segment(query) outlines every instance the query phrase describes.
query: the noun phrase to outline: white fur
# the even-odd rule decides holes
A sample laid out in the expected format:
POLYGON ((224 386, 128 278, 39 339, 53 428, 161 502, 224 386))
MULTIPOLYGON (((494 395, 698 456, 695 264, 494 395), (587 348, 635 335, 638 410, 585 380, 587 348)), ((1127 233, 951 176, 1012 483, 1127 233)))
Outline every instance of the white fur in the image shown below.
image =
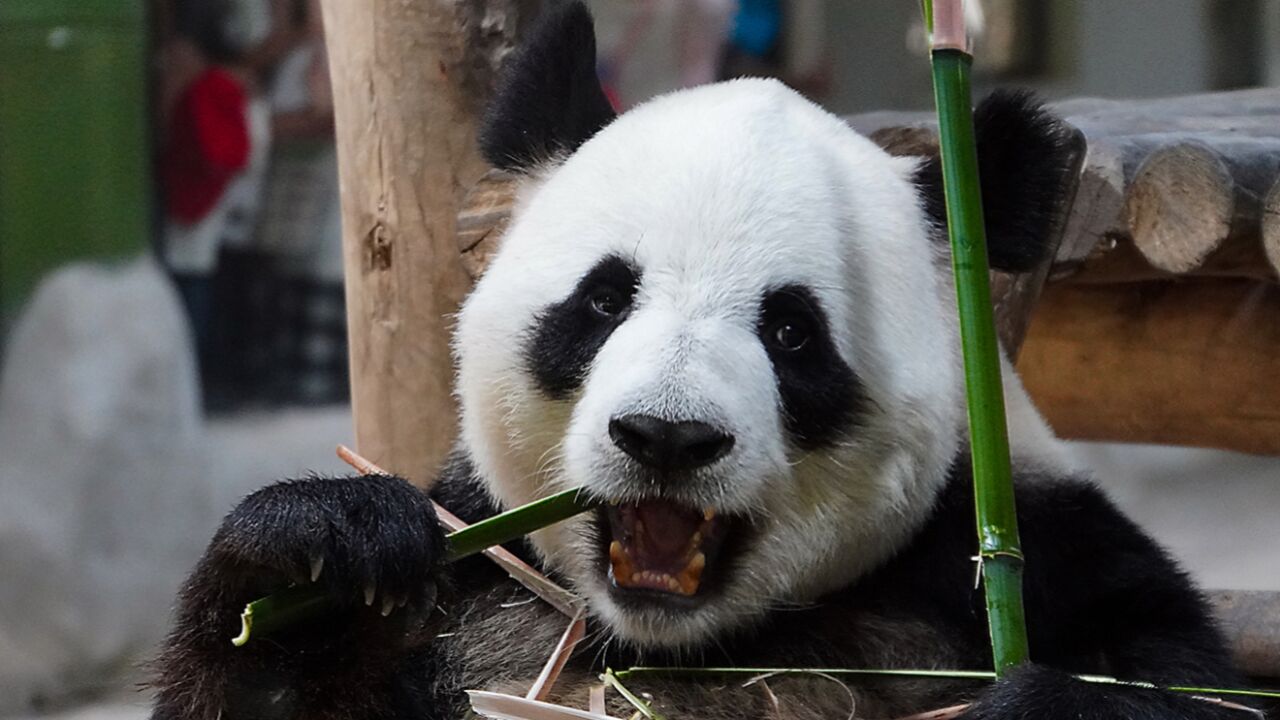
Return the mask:
POLYGON ((623 612, 609 597, 598 564, 599 549, 582 538, 582 518, 536 533, 537 549, 575 585, 618 636, 633 643, 695 647, 717 631, 749 622, 773 607, 801 603, 849 582, 886 559, 921 522, 958 448, 964 421, 952 292, 912 183, 914 161, 892 157, 829 114, 773 80, 740 80, 672 93, 627 112, 565 160, 529 182, 503 244, 461 312, 456 342, 463 439, 492 494, 506 507, 525 503, 551 491, 582 485, 612 500, 632 499, 646 490, 628 484, 624 457, 608 439, 608 419, 632 411, 724 425, 738 440, 729 456, 703 470, 678 494, 689 503, 750 515, 760 530, 722 597, 690 612, 623 612), (787 443, 774 376, 755 327, 760 299, 768 289, 793 283, 811 287, 828 315, 839 354, 856 373, 871 401, 866 420, 834 449, 805 453, 787 443), (591 267, 609 253, 632 259, 643 273, 634 311, 599 351, 582 388, 568 401, 550 401, 539 392, 527 370, 522 345, 540 310, 563 299, 591 267))

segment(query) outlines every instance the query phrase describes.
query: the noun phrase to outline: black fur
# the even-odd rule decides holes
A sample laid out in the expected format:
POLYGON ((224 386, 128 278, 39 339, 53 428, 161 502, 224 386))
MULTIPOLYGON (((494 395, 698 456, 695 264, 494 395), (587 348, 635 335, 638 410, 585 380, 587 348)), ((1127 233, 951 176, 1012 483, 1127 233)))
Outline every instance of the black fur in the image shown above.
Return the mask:
POLYGON ((1019 668, 978 698, 976 703, 961 717, 965 720, 1006 720, 1016 718, 1040 720, 1080 720, 1084 718, 1139 720, 1221 720, 1246 718, 1251 716, 1238 710, 1226 709, 1172 692, 1091 684, 1075 680, 1063 672, 1041 665, 1029 665, 1019 668))
MULTIPOLYGON (((1072 191, 1084 149, 1083 136, 1048 112, 1031 93, 1023 91, 996 91, 982 101, 975 110, 974 121, 989 261, 993 268, 1010 272, 1024 272, 1036 266, 1046 255, 1058 208, 1065 207, 1064 196, 1072 191)), ((917 175, 928 216, 941 228, 947 225, 940 159, 935 155, 922 165, 917 175)))
POLYGON ((409 650, 419 644, 434 604, 436 576, 446 543, 427 495, 396 477, 364 476, 338 479, 315 478, 277 483, 251 494, 227 516, 181 592, 174 628, 157 663, 155 718, 196 718, 387 717, 388 704, 396 691, 397 671, 409 650), (239 630, 238 616, 246 603, 294 584, 311 583, 314 558, 324 558, 318 582, 335 601, 335 613, 236 649, 229 641, 239 630), (405 605, 388 619, 379 614, 386 600, 405 605), (368 587, 376 589, 372 608, 363 599, 368 587))
POLYGON ((525 346, 525 361, 530 372, 542 391, 552 398, 564 399, 580 386, 593 359, 610 335, 626 318, 640 280, 639 271, 620 257, 610 256, 602 260, 581 279, 569 297, 539 313, 525 346), (593 305, 593 300, 602 294, 610 295, 624 307, 623 311, 615 315, 602 315, 593 305))
POLYGON ((514 55, 503 70, 495 96, 482 122, 480 144, 484 156, 495 167, 511 171, 526 171, 560 155, 570 153, 614 119, 615 113, 599 82, 596 67, 596 45, 592 17, 582 1, 559 2, 546 11, 531 32, 528 40, 514 55))
POLYGON ((465 522, 474 523, 498 513, 502 510, 480 483, 472 460, 466 450, 459 446, 450 453, 431 491, 431 498, 448 509, 465 522))
POLYGON ((771 292, 762 300, 757 325, 757 331, 770 357, 782 401, 785 426, 793 442, 802 449, 815 449, 848 435, 850 429, 855 426, 866 399, 857 376, 842 359, 834 346, 825 313, 814 295, 804 286, 789 286, 771 292), (771 335, 784 322, 800 329, 807 339, 800 348, 790 351, 780 349, 772 343, 771 335))
MULTIPOLYGON (((424 496, 400 480, 367 477, 337 481, 316 479, 274 485, 246 499, 226 520, 181 596, 177 624, 162 659, 156 718, 318 717, 453 718, 464 714, 464 688, 511 675, 500 653, 483 655, 494 667, 476 667, 454 633, 479 633, 467 643, 519 641, 484 636, 483 622, 512 591, 503 575, 481 558, 440 570, 437 565, 442 540, 424 496), (326 548, 326 582, 343 608, 336 617, 235 650, 227 643, 243 603, 292 579, 303 582, 315 547, 326 548), (396 592, 417 592, 418 599, 385 620, 351 598, 370 577, 396 592), (442 611, 430 616, 423 600, 434 576, 443 588, 442 611)), ((1203 598, 1167 556, 1090 485, 1070 478, 1018 477, 1017 505, 1027 563, 1024 594, 1034 663, 990 687, 961 683, 891 681, 858 685, 859 697, 899 712, 953 702, 976 701, 965 717, 977 719, 1056 718, 1232 718, 1234 712, 1169 692, 1083 684, 1066 673, 1101 673, 1159 684, 1240 685, 1203 598)), ((897 557, 861 580, 805 608, 778 611, 750 630, 719 639, 700 656, 666 657, 656 652, 642 658, 614 645, 577 652, 565 672, 588 678, 605 666, 688 663, 824 667, 919 666, 986 668, 990 661, 981 588, 974 588, 972 491, 967 460, 961 457, 929 520, 897 557), (903 656, 902 647, 928 648, 928 655, 903 656)), ((456 453, 435 494, 468 515, 493 509, 464 454, 456 453)), ((554 613, 534 603, 528 622, 558 634, 554 613)), ((664 693, 690 692, 689 688, 665 687, 664 693)), ((537 661, 524 670, 536 675, 537 661)))

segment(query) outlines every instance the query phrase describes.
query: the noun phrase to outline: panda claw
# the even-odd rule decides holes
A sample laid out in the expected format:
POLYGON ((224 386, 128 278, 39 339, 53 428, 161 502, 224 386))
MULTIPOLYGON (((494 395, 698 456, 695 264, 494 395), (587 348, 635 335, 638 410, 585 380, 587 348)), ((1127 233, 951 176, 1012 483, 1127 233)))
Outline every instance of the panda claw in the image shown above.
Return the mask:
POLYGON ((325 559, 323 555, 314 555, 310 561, 310 580, 314 583, 320 578, 325 564, 325 559))
POLYGON ((397 606, 397 602, 389 595, 385 595, 382 602, 381 613, 382 617, 388 617, 397 606))
POLYGON ((364 591, 364 601, 366 606, 372 606, 376 595, 376 585, 370 584, 365 586, 364 591))

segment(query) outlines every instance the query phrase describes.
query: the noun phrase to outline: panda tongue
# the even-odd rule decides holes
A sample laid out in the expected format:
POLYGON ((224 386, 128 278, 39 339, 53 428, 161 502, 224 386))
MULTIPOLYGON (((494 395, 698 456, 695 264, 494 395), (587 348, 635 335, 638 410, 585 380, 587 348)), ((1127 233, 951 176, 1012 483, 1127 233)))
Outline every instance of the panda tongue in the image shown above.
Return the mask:
POLYGON ((608 550, 610 577, 617 586, 624 588, 654 590, 688 596, 697 594, 706 562, 705 543, 718 537, 719 519, 712 510, 700 511, 664 500, 652 499, 611 506, 607 512, 613 536, 608 550))
POLYGON ((694 549, 692 539, 704 522, 703 514, 693 509, 663 500, 646 500, 635 505, 635 522, 631 530, 636 541, 632 550, 637 564, 647 569, 675 572, 683 568, 694 549))

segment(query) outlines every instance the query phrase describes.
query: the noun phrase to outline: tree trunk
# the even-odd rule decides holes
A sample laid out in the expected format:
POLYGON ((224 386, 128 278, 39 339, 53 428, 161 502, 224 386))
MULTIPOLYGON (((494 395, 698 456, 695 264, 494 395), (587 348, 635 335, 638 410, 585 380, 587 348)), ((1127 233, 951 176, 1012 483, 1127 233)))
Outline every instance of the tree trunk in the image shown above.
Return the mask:
POLYGON ((486 171, 475 145, 477 120, 492 86, 495 72, 534 10, 535 0, 322 0, 334 101, 341 193, 347 313, 355 439, 361 454, 418 484, 426 485, 451 445, 456 429, 456 409, 453 401, 449 319, 470 285, 456 249, 455 222, 460 196, 486 171))

